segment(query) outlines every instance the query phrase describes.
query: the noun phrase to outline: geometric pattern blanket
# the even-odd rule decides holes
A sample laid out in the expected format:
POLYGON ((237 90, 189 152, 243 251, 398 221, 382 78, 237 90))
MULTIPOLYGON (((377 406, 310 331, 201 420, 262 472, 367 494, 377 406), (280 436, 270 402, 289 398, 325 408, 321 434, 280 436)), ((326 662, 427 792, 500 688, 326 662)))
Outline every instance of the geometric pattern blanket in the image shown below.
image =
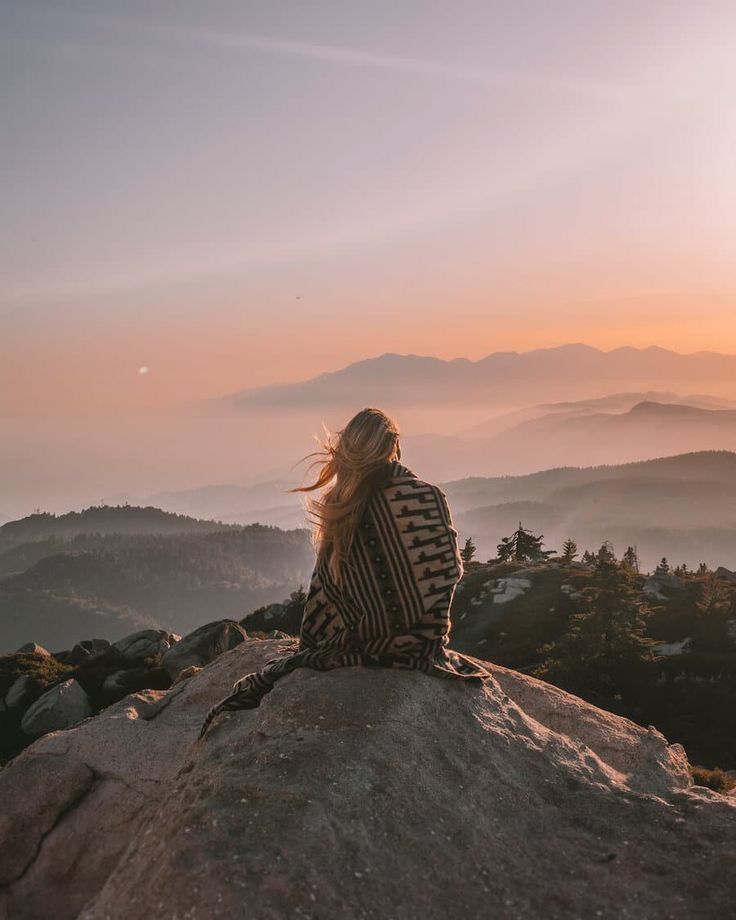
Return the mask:
POLYGON ((210 709, 200 732, 202 738, 214 718, 222 711, 255 708, 278 679, 300 666, 321 670, 357 665, 417 669, 436 676, 481 682, 493 677, 480 661, 449 649, 450 612, 456 586, 464 572, 458 540, 445 493, 437 485, 425 482, 398 460, 392 460, 378 471, 343 570, 343 583, 339 588, 331 577, 328 566, 318 559, 314 566, 301 624, 298 649, 291 655, 269 660, 262 670, 245 675, 235 683, 231 694, 210 709))

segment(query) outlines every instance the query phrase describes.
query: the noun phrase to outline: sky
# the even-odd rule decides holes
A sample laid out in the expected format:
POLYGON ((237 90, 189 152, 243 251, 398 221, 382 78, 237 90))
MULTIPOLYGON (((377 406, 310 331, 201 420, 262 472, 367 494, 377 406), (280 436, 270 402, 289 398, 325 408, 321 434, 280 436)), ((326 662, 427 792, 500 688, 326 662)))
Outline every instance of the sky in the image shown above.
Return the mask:
POLYGON ((61 418, 81 413, 160 409, 259 385, 304 379, 386 351, 477 359, 496 350, 525 350, 576 341, 607 349, 625 345, 736 352, 736 4, 727 2, 518 0, 408 0, 385 2, 129 0, 0 0, 0 101, 5 137, 0 154, 3 212, 0 234, 0 416, 61 418))

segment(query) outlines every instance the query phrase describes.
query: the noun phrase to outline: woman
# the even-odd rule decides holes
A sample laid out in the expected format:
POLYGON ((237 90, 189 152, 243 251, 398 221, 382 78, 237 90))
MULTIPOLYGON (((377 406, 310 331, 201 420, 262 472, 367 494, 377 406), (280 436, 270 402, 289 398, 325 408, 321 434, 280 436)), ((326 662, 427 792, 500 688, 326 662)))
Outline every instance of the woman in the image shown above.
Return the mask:
POLYGON ((316 452, 322 468, 314 484, 289 490, 307 492, 328 486, 321 499, 308 499, 309 512, 315 519, 313 539, 317 554, 302 620, 298 650, 290 656, 270 660, 262 670, 245 676, 235 683, 232 694, 210 709, 201 731, 200 738, 220 711, 256 707, 278 678, 299 666, 323 670, 344 666, 364 665, 419 669, 438 676, 482 681, 492 676, 478 661, 448 649, 451 605, 457 583, 463 575, 463 564, 446 496, 439 487, 422 480, 400 460, 399 428, 380 408, 366 408, 357 413, 339 433, 335 444, 329 434, 322 450, 316 452))

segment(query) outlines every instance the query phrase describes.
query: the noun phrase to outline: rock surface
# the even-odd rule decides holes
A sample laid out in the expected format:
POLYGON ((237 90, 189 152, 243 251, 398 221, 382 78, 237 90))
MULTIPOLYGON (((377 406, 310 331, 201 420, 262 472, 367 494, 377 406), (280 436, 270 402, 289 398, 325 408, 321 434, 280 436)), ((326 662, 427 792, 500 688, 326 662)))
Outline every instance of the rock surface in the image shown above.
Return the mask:
POLYGON ((90 716, 92 711, 88 696, 78 682, 71 678, 47 690, 26 710, 21 722, 22 732, 32 736, 73 726, 90 716))
POLYGON ((202 742, 196 739, 204 713, 239 677, 296 645, 291 641, 246 641, 168 691, 145 691, 129 697, 73 729, 44 736, 5 767, 0 780, 0 917, 96 920, 208 920, 212 918, 339 920, 346 917, 403 920, 466 918, 701 918, 729 916, 736 891, 734 875, 725 869, 736 861, 736 800, 691 784, 684 752, 657 732, 604 712, 538 680, 492 665, 495 681, 476 686, 409 671, 349 668, 326 672, 299 670, 282 679, 257 709, 222 714, 202 742))
POLYGON ((209 663, 221 654, 235 647, 247 638, 247 634, 240 624, 233 620, 224 619, 206 624, 193 631, 170 647, 163 656, 161 663, 172 679, 176 679, 180 672, 190 667, 201 667, 209 663))

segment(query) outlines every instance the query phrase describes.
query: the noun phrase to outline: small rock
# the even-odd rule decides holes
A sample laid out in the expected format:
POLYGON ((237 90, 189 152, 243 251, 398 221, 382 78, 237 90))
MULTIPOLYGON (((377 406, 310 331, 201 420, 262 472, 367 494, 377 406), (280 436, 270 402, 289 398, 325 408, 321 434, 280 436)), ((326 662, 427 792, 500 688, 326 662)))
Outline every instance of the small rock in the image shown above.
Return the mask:
POLYGON ((67 658, 67 663, 77 665, 81 665, 89 661, 106 653, 111 648, 111 643, 105 639, 93 639, 89 640, 84 640, 73 647, 67 658))
POLYGON ((115 642, 112 647, 118 651, 126 661, 135 662, 151 657, 164 654, 170 647, 173 636, 165 630, 145 629, 131 634, 115 642))
POLYGON ((68 728, 87 718, 92 712, 88 696, 76 680, 71 678, 47 691, 29 707, 22 719, 21 728, 24 733, 31 736, 44 734, 51 731, 68 728))
POLYGON ((4 702, 7 709, 17 709, 24 708, 32 701, 33 697, 37 694, 36 685, 32 677, 28 674, 21 674, 15 680, 6 693, 4 702))
POLYGON ((247 637, 245 630, 234 620, 219 620, 201 626, 169 648, 163 656, 161 664, 174 679, 184 670, 192 666, 201 667, 243 642, 247 637))
POLYGON ((203 670, 201 667, 194 666, 190 666, 179 672, 178 676, 174 679, 173 684, 178 684, 193 677, 198 673, 203 670))
POLYGON ((17 653, 27 653, 41 655, 45 657, 50 657, 51 653, 45 648, 34 642, 28 642, 18 648, 17 653))

